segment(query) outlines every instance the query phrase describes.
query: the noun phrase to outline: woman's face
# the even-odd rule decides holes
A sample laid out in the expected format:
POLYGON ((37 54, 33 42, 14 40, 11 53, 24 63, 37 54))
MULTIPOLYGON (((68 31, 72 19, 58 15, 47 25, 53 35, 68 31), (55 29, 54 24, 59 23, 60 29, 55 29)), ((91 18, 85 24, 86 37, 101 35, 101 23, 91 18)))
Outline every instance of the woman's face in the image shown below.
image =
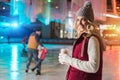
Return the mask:
POLYGON ((82 16, 81 18, 81 16, 78 16, 76 20, 75 27, 74 27, 77 32, 80 31, 78 32, 83 32, 84 28, 83 30, 83 25, 80 25, 82 24, 80 23, 84 24, 84 23, 83 19, 81 23, 82 16))

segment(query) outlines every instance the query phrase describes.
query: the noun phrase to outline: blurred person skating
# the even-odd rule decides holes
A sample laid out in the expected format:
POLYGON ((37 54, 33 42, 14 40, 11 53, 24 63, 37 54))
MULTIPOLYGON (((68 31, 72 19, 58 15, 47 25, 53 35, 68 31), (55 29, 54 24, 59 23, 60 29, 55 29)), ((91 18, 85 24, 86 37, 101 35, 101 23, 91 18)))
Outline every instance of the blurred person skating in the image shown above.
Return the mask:
POLYGON ((40 72, 39 76, 41 73, 41 66, 42 62, 45 58, 47 53, 48 52, 46 48, 41 46, 40 44, 38 47, 38 61, 36 65, 34 65, 36 66, 31 69, 33 72, 36 68, 37 70, 37 67, 40 67, 40 72))
POLYGON ((71 58, 70 54, 64 54, 64 52, 60 52, 59 57, 59 61, 61 64, 65 64, 70 65, 66 76, 66 80, 102 80, 102 76, 103 60, 103 51, 105 50, 105 46, 104 42, 101 37, 97 29, 95 28, 97 27, 94 23, 94 16, 91 2, 90 1, 86 1, 83 6, 78 11, 76 15, 76 19, 74 23, 74 28, 76 31, 77 35, 77 39, 74 45, 73 46, 72 56, 71 58))
MULTIPOLYGON (((30 35, 28 42, 28 59, 26 67, 26 72, 28 72, 30 64, 32 60, 33 57, 35 61, 35 63, 37 63, 38 59, 38 50, 37 49, 38 45, 44 46, 43 45, 39 40, 40 35, 41 33, 41 29, 38 29, 30 35)), ((35 73, 39 75, 40 73, 40 66, 38 66, 37 69, 37 73, 35 73)))

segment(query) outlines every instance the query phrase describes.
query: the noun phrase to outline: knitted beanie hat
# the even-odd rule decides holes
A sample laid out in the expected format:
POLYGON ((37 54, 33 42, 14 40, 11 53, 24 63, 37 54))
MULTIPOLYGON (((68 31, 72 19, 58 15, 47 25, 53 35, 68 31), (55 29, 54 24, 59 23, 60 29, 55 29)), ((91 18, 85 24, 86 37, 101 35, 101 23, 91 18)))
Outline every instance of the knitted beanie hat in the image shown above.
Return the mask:
POLYGON ((86 1, 82 7, 78 10, 76 16, 82 16, 82 17, 87 19, 91 21, 92 23, 94 20, 94 15, 92 7, 92 3, 90 1, 86 1))

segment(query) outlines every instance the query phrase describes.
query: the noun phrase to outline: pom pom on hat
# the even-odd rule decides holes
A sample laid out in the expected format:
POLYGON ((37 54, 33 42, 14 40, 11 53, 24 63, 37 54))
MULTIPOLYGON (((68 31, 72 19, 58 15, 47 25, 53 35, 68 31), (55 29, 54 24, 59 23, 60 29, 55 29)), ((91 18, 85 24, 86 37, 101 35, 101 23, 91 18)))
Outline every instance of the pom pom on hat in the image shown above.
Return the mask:
POLYGON ((94 15, 92 7, 92 3, 90 1, 86 1, 82 7, 78 10, 76 16, 82 16, 82 17, 87 19, 92 22, 94 21, 94 15))

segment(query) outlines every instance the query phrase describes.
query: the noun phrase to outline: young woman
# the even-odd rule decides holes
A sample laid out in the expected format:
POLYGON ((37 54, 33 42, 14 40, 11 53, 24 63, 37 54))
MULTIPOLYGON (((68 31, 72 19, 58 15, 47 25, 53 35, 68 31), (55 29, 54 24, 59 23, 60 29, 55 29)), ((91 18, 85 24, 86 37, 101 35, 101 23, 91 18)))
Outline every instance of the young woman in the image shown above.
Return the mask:
POLYGON ((76 16, 76 20, 74 24, 74 27, 76 31, 77 35, 77 39, 73 47, 72 56, 71 58, 69 55, 70 54, 64 54, 63 52, 59 54, 59 62, 62 64, 69 64, 70 66, 67 73, 66 80, 102 80, 102 74, 103 58, 103 52, 105 49, 105 47, 102 38, 101 38, 99 33, 97 29, 96 30, 97 25, 96 27, 93 22, 94 22, 94 16, 91 2, 90 1, 86 1, 83 6, 78 11, 76 16))

